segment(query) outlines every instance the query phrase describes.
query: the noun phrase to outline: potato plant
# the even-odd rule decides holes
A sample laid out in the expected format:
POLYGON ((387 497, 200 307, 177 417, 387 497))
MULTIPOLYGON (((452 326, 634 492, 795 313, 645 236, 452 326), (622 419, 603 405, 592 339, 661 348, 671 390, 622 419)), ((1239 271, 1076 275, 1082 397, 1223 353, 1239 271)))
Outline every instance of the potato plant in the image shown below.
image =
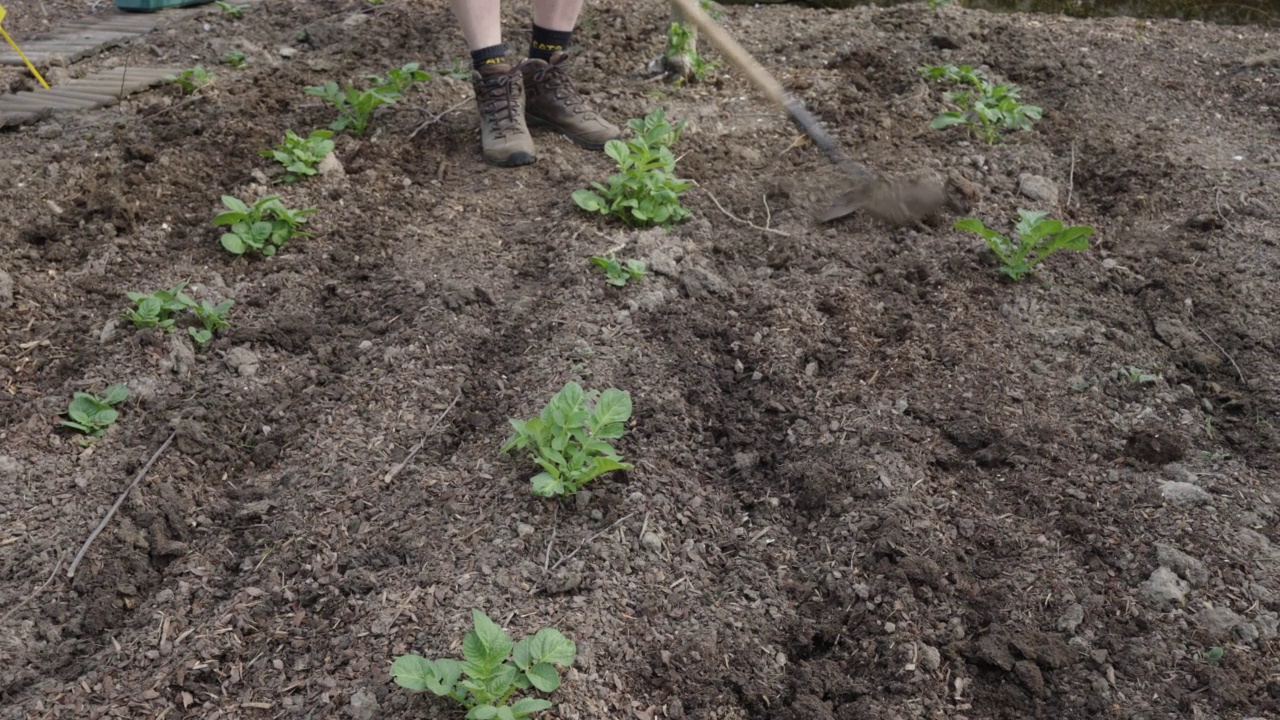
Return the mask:
POLYGON ((1027 131, 1042 117, 1042 108, 1032 105, 1024 105, 1020 98, 1020 88, 1009 83, 994 84, 981 71, 968 66, 927 66, 918 70, 923 76, 936 81, 947 81, 968 88, 945 94, 947 101, 956 105, 959 109, 940 113, 931 123, 931 128, 940 129, 960 125, 967 127, 989 144, 996 144, 1003 130, 1016 130, 1027 131))
POLYGON ((92 437, 101 437, 118 418, 119 413, 114 407, 128 398, 128 388, 122 384, 110 386, 103 397, 83 392, 75 392, 65 415, 71 419, 62 421, 61 425, 72 428, 92 437))
POLYGON ((280 247, 293 238, 311 236, 299 229, 306 221, 305 216, 314 213, 315 209, 288 209, 276 194, 260 198, 252 207, 232 195, 224 195, 221 202, 228 210, 216 216, 213 220, 214 226, 230 226, 229 231, 221 235, 221 243, 226 250, 238 256, 253 251, 268 257, 275 255, 280 247))
POLYGON ((272 158, 285 168, 286 172, 281 181, 285 183, 294 183, 306 177, 314 176, 321 161, 334 150, 333 132, 329 130, 314 130, 305 138, 298 135, 292 130, 286 130, 286 135, 283 143, 269 150, 261 151, 261 155, 272 158))
POLYGON ((605 153, 617 163, 618 172, 608 178, 607 184, 591 183, 593 189, 579 189, 571 196, 579 207, 586 211, 616 217, 633 227, 667 226, 688 218, 692 214, 680 204, 680 196, 692 186, 692 182, 675 177, 675 159, 670 147, 676 143, 684 126, 683 121, 673 126, 668 122, 662 109, 658 108, 643 119, 631 119, 628 124, 634 135, 631 140, 610 140, 605 147, 605 153))
POLYGON ((1018 209, 1020 219, 1014 229, 1016 241, 986 227, 982 221, 975 218, 962 219, 955 223, 955 228, 975 233, 984 239, 1002 263, 1000 271, 1015 281, 1020 281, 1027 275, 1035 272, 1035 266, 1059 250, 1084 251, 1089 248, 1088 238, 1095 230, 1089 226, 1075 226, 1067 227, 1060 221, 1047 218, 1047 212, 1018 209))

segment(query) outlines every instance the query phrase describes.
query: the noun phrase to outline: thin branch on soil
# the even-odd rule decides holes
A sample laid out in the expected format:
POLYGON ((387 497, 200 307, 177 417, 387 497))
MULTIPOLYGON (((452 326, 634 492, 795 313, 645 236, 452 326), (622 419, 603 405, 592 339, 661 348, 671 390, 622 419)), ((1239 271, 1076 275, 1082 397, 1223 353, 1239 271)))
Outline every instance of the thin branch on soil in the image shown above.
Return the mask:
POLYGON ((92 543, 109 522, 127 497, 147 473, 171 443, 176 436, 176 431, 173 431, 159 449, 154 453, 128 486, 120 495, 104 517, 90 535, 74 558, 66 573, 66 577, 73 578, 76 570, 92 543))
POLYGON ((1076 145, 1074 140, 1071 146, 1070 167, 1069 172, 1068 187, 1066 199, 1064 206, 1064 210, 1069 209, 1072 196, 1074 181, 1074 170, 1076 162, 1076 145))
MULTIPOLYGON (((585 547, 596 539, 609 532, 615 527, 636 514, 632 512, 620 518, 609 526, 596 533, 584 540, 570 553, 562 557, 547 569, 548 576, 564 563, 572 558, 585 547)), ((533 592, 538 591, 538 586, 534 585, 533 592)))
POLYGON ((768 193, 762 194, 762 199, 766 212, 766 221, 765 225, 766 229, 770 228, 772 219, 771 210, 768 201, 768 193))
POLYGON ((143 118, 149 120, 192 103, 205 97, 197 91, 187 98, 171 105, 143 118))
POLYGON ((1197 325, 1197 329, 1230 361, 1236 372, 1242 384, 1247 385, 1247 381, 1241 369, 1232 356, 1203 329, 1197 325))
POLYGON ((384 477, 384 482, 390 483, 424 447, 426 441, 434 430, 444 419, 457 403, 461 396, 460 390, 455 396, 453 400, 441 415, 432 424, 427 430, 423 437, 410 451, 404 460, 390 469, 384 477))
POLYGON ((33 592, 25 596, 22 600, 3 615, 0 619, 0 626, 4 626, 8 621, 12 617, 29 602, 41 593, 51 583, 61 567, 64 558, 61 552, 59 552, 58 559, 52 572, 48 578, 33 592))
POLYGON ((422 123, 410 134, 410 138, 416 137, 419 132, 427 127, 440 121, 446 115, 461 107, 472 99, 470 98, 464 98, 433 117, 426 120, 422 123))
POLYGON ((757 230, 778 235, 785 237, 790 237, 789 233, 767 227, 763 227, 752 222, 739 217, 733 214, 726 209, 710 191, 704 188, 704 190, 716 206, 723 214, 731 219, 757 230))

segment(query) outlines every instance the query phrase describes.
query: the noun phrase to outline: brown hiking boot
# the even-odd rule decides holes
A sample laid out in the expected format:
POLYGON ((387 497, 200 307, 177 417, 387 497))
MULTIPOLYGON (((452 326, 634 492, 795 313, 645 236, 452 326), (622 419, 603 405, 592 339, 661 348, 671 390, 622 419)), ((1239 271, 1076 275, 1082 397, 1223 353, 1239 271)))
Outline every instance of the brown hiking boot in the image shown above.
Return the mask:
POLYGON ((523 110, 524 100, 524 77, 519 66, 513 66, 507 63, 497 63, 483 67, 473 75, 473 85, 480 117, 483 154, 486 161, 501 167, 512 167, 533 163, 536 158, 533 140, 527 128, 523 110))
POLYGON ((588 106, 577 90, 561 65, 569 58, 565 52, 556 52, 549 62, 532 58, 523 63, 526 97, 525 115, 530 125, 545 125, 567 136, 579 145, 594 150, 601 150, 607 141, 621 137, 620 129, 603 118, 588 106))

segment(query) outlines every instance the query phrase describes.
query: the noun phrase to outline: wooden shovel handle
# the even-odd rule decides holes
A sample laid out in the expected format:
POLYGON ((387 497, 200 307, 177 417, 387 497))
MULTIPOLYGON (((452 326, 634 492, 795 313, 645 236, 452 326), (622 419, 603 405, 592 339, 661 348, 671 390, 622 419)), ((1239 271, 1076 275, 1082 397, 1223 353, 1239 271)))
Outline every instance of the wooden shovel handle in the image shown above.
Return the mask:
POLYGON ((807 110, 799 99, 789 94, 773 76, 750 55, 741 45, 702 10, 698 0, 670 0, 685 20, 696 27, 725 57, 730 63, 739 70, 770 100, 787 112, 790 117, 815 143, 835 165, 865 180, 875 179, 875 175, 846 155, 832 137, 822 128, 818 119, 807 110))

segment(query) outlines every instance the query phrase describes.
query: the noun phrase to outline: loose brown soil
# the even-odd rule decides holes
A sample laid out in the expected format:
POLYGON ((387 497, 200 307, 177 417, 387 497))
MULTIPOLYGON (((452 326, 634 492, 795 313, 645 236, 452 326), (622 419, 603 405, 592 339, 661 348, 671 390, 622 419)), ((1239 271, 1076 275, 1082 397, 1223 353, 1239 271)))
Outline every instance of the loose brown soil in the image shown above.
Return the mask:
MULTIPOLYGON (((610 160, 538 132, 539 163, 511 171, 483 166, 468 84, 440 78, 376 119, 371 137, 338 141, 343 173, 280 187, 260 150, 333 119, 303 88, 415 62, 447 68, 464 48, 445 3, 273 2, 234 22, 212 13, 168 18, 144 41, 53 73, 56 79, 117 65, 217 65, 218 84, 192 101, 162 87, 107 110, 58 117, 0 136, 0 248, 13 293, 0 292, 0 718, 359 718, 462 717, 389 681, 389 662, 404 651, 456 655, 474 607, 519 635, 553 624, 580 644, 551 718, 1237 718, 1278 714, 1280 352, 1280 89, 1273 29, 1117 19, 1091 21, 911 6, 888 9, 726 8, 724 23, 867 163, 893 173, 935 171, 950 179, 955 204, 931 225, 890 230, 859 217, 824 226, 809 219, 840 176, 732 71, 682 90, 646 78, 644 65, 662 51, 662 3, 593 3, 584 14, 574 72, 580 86, 619 122, 661 105, 690 125, 677 149, 694 219, 669 231, 636 232, 578 211, 569 193, 609 174, 610 160), (529 464, 497 453, 511 417, 532 415, 567 380, 632 392, 636 416, 619 448, 636 469, 604 477, 574 502, 545 502, 528 494, 529 464), (914 69, 935 61, 982 65, 1047 110, 1043 123, 992 148, 927 126, 943 99, 914 69), (1022 206, 1097 228, 1090 251, 1056 255, 1021 285, 1002 279, 987 248, 950 225, 968 214, 1004 230, 1022 206), (252 198, 278 190, 292 207, 318 207, 305 237, 268 260, 229 257, 210 222, 223 192, 252 198), (184 335, 138 330, 120 319, 128 290, 151 291, 183 281, 200 297, 235 299, 231 327, 198 352, 184 335), (130 386, 120 422, 89 448, 57 423, 73 391, 130 386), (587 258, 612 249, 649 260, 657 274, 625 289, 609 287, 587 258), (177 436, 67 580, 64 569, 110 505, 171 432, 177 436), (1037 203, 1018 194, 1023 173, 1056 183, 1058 202, 1037 203), (234 47, 251 59, 242 72, 215 63, 234 47), (383 478, 420 441, 423 449, 390 483, 383 478)), ((528 8, 507 9, 512 45, 525 43, 528 8)), ((39 11, 35 0, 8 0, 11 18, 39 11)), ((30 85, 15 70, 0 87, 30 85)))

